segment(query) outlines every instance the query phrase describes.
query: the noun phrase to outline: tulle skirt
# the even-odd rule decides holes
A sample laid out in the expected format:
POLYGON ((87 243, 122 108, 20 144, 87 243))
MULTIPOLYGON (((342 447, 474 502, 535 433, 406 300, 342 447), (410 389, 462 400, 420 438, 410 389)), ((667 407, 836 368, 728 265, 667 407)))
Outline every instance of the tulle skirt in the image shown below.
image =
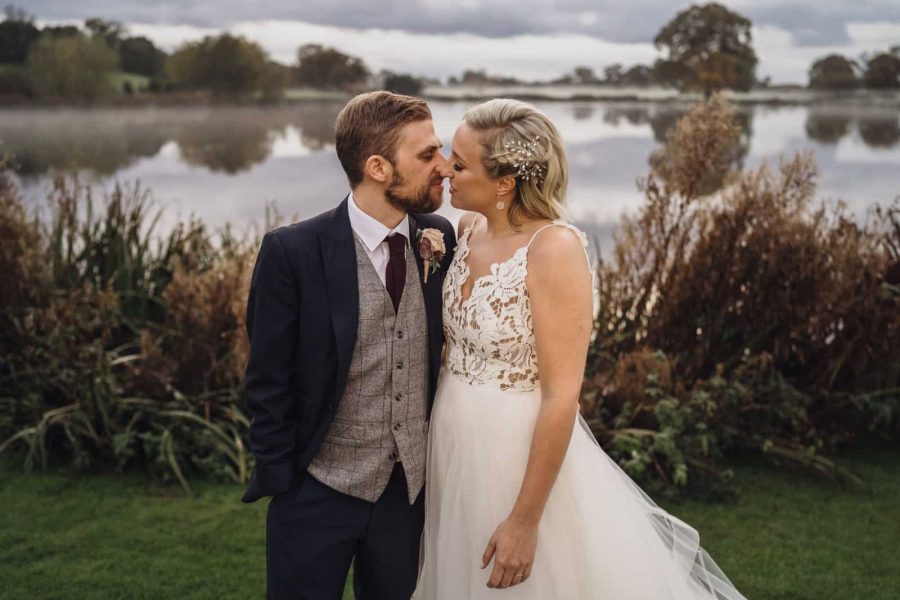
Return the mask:
POLYGON ((741 600, 745 599, 700 546, 698 531, 658 507, 603 451, 580 416, 573 429, 569 448, 549 497, 540 525, 535 558, 530 578, 508 589, 487 588, 492 564, 482 571, 481 558, 494 529, 510 514, 523 480, 540 403, 540 391, 518 392, 471 384, 442 368, 430 426, 421 567, 414 600, 468 600, 504 598, 554 600, 654 600, 677 599, 741 600))

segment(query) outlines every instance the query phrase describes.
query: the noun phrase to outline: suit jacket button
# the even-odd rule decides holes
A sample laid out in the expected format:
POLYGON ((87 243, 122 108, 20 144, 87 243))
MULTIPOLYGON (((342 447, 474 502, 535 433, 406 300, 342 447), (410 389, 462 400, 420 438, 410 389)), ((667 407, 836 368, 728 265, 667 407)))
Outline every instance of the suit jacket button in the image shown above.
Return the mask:
POLYGON ((404 364, 403 361, 398 361, 396 365, 396 367, 398 370, 403 368, 404 364))

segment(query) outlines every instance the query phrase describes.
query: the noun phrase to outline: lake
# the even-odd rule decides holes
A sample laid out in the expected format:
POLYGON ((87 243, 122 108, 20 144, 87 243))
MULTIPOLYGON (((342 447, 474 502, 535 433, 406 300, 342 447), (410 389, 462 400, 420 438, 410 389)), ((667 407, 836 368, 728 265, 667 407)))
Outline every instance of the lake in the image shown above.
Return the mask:
MULTIPOLYGON (((18 108, 0 110, 0 136, 4 149, 14 155, 16 177, 28 205, 42 207, 55 175, 77 171, 83 181, 107 189, 117 181, 130 185, 138 181, 151 192, 164 210, 163 227, 194 214, 215 228, 229 222, 240 228, 262 225, 267 204, 274 203, 284 216, 306 218, 334 206, 347 192, 347 184, 332 145, 333 124, 341 103, 311 102, 274 107, 161 107, 82 109, 18 108)), ((821 171, 819 197, 826 202, 844 201, 861 222, 872 204, 889 204, 900 192, 900 117, 896 109, 837 105, 785 106, 741 105, 738 115, 745 128, 742 164, 751 167, 805 150, 814 151, 821 171)), ((613 230, 622 213, 634 211, 643 199, 635 183, 648 172, 648 158, 687 107, 668 103, 581 102, 537 102, 560 129, 567 145, 571 169, 569 195, 570 219, 608 248, 613 230)), ((431 101, 437 131, 448 153, 453 131, 469 102, 431 101)), ((458 216, 446 200, 439 212, 454 220, 458 216)))

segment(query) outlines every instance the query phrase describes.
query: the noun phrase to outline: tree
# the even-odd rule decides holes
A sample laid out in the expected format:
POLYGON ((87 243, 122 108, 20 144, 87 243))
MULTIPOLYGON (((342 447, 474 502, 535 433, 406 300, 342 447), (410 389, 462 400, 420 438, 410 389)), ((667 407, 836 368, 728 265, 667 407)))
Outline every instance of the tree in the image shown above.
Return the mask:
POLYGON ((667 60, 690 69, 694 76, 690 78, 679 78, 687 87, 681 89, 701 89, 708 96, 715 91, 724 87, 748 91, 755 81, 755 71, 758 60, 752 47, 752 24, 750 20, 718 3, 711 3, 704 5, 694 5, 678 14, 675 18, 663 27, 653 41, 657 49, 666 48, 668 55, 667 60))
POLYGON ((485 70, 478 70, 468 69, 464 71, 461 80, 462 83, 468 85, 483 85, 489 83, 490 80, 485 70))
POLYGON ((879 53, 867 61, 866 67, 863 77, 863 82, 867 88, 876 89, 891 89, 900 88, 900 57, 887 53, 879 53))
POLYGON ((604 80, 609 83, 613 84, 617 84, 620 82, 623 70, 623 66, 619 63, 614 63, 604 68, 604 80))
POLYGON ((574 69, 574 78, 576 83, 583 84, 590 84, 597 83, 598 80, 593 70, 590 67, 580 66, 574 69))
POLYGON ((90 18, 85 21, 85 28, 92 37, 104 41, 110 48, 117 49, 126 31, 122 24, 116 21, 110 21, 99 18, 90 18))
POLYGON ((673 87, 680 90, 691 89, 696 87, 696 75, 693 69, 683 63, 669 60, 659 59, 655 61, 653 68, 655 81, 661 84, 673 87))
POLYGON ((112 88, 110 77, 118 68, 118 56, 103 41, 87 38, 83 35, 58 37, 42 35, 32 46, 26 65, 26 75, 29 79, 34 92, 38 97, 57 98, 88 104, 111 92, 112 88))
POLYGON ((66 25, 64 26, 48 26, 43 28, 40 33, 42 37, 52 37, 56 38, 71 37, 76 37, 83 36, 83 32, 78 27, 70 25, 66 25))
POLYGON ((859 82, 854 63, 843 56, 838 54, 831 54, 815 61, 809 71, 809 87, 823 89, 850 89, 858 86, 859 82))
POLYGON ((298 62, 295 72, 296 82, 300 85, 324 89, 339 89, 349 91, 359 89, 364 86, 369 76, 369 71, 361 59, 344 54, 333 48, 323 46, 319 44, 305 44, 298 49, 298 62))
POLYGON ((261 91, 270 96, 277 91, 279 79, 273 72, 267 54, 259 45, 244 38, 227 34, 208 36, 199 41, 186 43, 179 47, 167 61, 166 72, 172 82, 187 89, 207 90, 217 96, 237 99, 261 91))
POLYGON ((165 62, 167 57, 166 53, 157 48, 147 37, 130 37, 122 40, 119 45, 119 54, 122 68, 125 72, 143 75, 149 77, 158 77, 164 74, 165 62))
POLYGON ((623 73, 619 81, 621 85, 641 86, 648 85, 653 82, 653 72, 651 68, 645 65, 638 64, 633 66, 623 73))
POLYGON ((40 36, 40 30, 33 24, 33 18, 10 6, 6 10, 6 19, 0 23, 0 63, 10 63, 21 64, 25 62, 30 46, 40 36))
POLYGON ((395 93, 413 96, 417 96, 421 93, 423 86, 422 80, 411 75, 405 74, 398 74, 387 71, 384 78, 384 89, 395 93))
POLYGON ((268 103, 274 103, 282 100, 290 79, 290 68, 277 62, 272 60, 268 60, 263 70, 259 81, 260 101, 268 103))

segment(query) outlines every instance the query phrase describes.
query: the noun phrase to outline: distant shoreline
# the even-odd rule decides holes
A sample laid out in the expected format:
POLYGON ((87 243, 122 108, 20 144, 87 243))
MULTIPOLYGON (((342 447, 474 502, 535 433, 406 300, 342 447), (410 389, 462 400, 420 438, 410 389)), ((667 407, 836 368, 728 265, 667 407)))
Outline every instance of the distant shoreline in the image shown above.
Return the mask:
MULTIPOLYGON (((702 93, 694 92, 683 93, 671 88, 655 87, 621 87, 594 85, 482 85, 425 86, 422 95, 430 100, 447 101, 477 101, 500 97, 512 97, 525 100, 558 101, 602 101, 668 103, 694 103, 703 99, 702 93)), ((739 104, 760 104, 803 105, 824 103, 860 105, 886 107, 900 107, 900 90, 873 91, 868 90, 833 91, 815 90, 799 87, 761 88, 743 92, 729 90, 724 91, 729 101, 739 104)))
MULTIPOLYGON (((500 85, 459 85, 426 85, 420 95, 428 100, 447 102, 476 102, 499 97, 510 97, 529 101, 587 102, 624 102, 658 104, 693 104, 703 99, 703 94, 696 92, 680 92, 671 88, 657 87, 622 87, 599 85, 556 85, 542 84, 500 85)), ((862 90, 836 91, 814 90, 798 86, 753 89, 747 92, 725 90, 728 100, 736 104, 797 106, 821 104, 884 108, 900 108, 900 90, 862 90)), ((109 107, 229 106, 258 105, 255 101, 236 102, 216 99, 202 92, 183 92, 171 94, 138 93, 130 96, 116 96, 89 106, 94 108, 109 107)), ((297 88, 288 88, 280 104, 314 102, 344 102, 354 94, 339 91, 297 88)), ((62 102, 37 102, 25 97, 0 95, 0 108, 58 107, 79 108, 77 104, 62 102)))

